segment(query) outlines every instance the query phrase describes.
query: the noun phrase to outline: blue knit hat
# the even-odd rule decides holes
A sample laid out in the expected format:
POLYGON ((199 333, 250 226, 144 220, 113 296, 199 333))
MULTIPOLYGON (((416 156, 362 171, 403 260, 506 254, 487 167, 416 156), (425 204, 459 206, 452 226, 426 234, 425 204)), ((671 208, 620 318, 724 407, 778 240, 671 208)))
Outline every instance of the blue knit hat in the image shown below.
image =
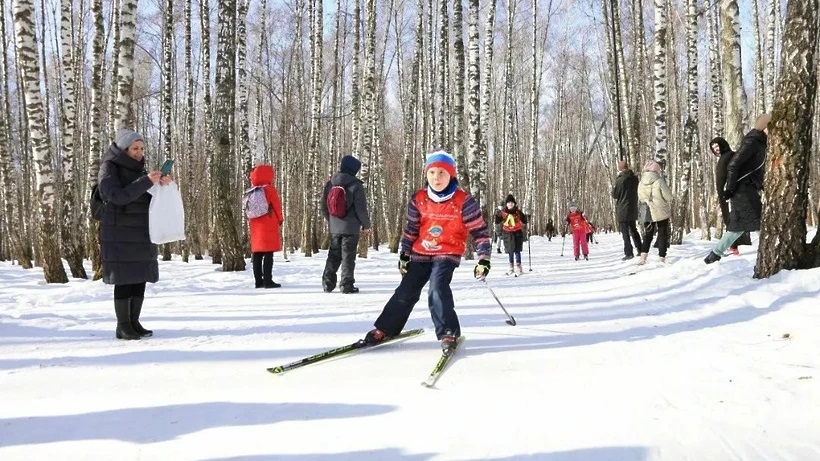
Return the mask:
POLYGON ((361 162, 357 159, 351 155, 346 155, 341 159, 340 166, 340 171, 355 176, 359 171, 361 167, 361 162))
POLYGON ((427 155, 425 164, 424 165, 424 169, 425 175, 429 168, 438 167, 447 171, 451 177, 456 177, 456 170, 455 168, 456 164, 454 158, 448 153, 442 150, 437 150, 427 155))

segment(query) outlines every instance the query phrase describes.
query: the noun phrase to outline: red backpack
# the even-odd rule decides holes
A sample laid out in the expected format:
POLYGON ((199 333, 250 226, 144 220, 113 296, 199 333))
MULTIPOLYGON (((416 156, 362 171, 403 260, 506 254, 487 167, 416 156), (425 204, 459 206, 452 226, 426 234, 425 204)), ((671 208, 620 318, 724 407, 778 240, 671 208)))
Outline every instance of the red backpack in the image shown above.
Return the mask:
POLYGON ((339 218, 343 218, 346 216, 348 209, 347 192, 345 187, 340 185, 332 186, 328 193, 327 200, 327 207, 330 215, 339 218))

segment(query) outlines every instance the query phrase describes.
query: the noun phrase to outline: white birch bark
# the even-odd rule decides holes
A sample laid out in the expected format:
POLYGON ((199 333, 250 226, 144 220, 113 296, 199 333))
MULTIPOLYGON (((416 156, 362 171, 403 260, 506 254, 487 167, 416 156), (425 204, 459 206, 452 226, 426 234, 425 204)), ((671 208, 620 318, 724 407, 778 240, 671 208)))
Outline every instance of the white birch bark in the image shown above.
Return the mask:
POLYGON ((468 99, 469 134, 468 161, 470 165, 470 191, 484 212, 487 213, 488 186, 486 181, 487 161, 487 153, 481 149, 480 103, 481 97, 480 87, 479 34, 479 0, 469 0, 468 29, 468 99))
POLYGON ((666 72, 667 22, 666 0, 655 0, 655 34, 654 41, 653 78, 654 93, 655 134, 654 159, 665 168, 667 161, 667 109, 668 105, 666 83, 667 76, 666 72))
POLYGON ((135 129, 135 119, 132 105, 133 91, 133 74, 136 22, 136 12, 138 5, 138 0, 121 0, 119 53, 117 61, 118 69, 116 129, 125 128, 135 129))
POLYGON ((55 174, 53 168, 53 157, 48 135, 44 108, 40 95, 40 68, 37 47, 37 39, 34 15, 34 6, 30 0, 14 0, 14 17, 17 51, 17 60, 22 77, 21 88, 25 100, 27 123, 35 166, 35 178, 39 216, 37 234, 46 283, 67 283, 68 279, 61 260, 58 239, 54 238, 58 231, 56 221, 58 217, 55 193, 55 174))
POLYGON ((731 146, 738 146, 745 128, 747 96, 743 86, 741 54, 739 14, 737 0, 720 0, 721 18, 721 43, 723 51, 722 59, 723 87, 723 95, 725 103, 725 130, 724 137, 731 146))

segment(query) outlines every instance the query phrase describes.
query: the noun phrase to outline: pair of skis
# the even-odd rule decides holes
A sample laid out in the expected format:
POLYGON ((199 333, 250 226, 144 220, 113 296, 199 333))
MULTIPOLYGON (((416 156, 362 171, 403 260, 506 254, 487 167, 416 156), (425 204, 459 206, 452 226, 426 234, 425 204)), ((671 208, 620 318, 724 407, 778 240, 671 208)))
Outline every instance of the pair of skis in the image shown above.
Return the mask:
MULTIPOLYGON (((406 340, 419 335, 423 333, 424 329, 414 329, 401 332, 399 335, 388 338, 375 345, 366 343, 363 339, 350 344, 318 353, 284 365, 268 368, 267 371, 274 374, 280 374, 309 365, 330 359, 352 354, 358 351, 371 350, 388 344, 406 340)), ((426 387, 433 387, 438 379, 454 356, 456 351, 464 340, 463 336, 459 337, 455 347, 443 352, 429 376, 422 384, 426 387)))

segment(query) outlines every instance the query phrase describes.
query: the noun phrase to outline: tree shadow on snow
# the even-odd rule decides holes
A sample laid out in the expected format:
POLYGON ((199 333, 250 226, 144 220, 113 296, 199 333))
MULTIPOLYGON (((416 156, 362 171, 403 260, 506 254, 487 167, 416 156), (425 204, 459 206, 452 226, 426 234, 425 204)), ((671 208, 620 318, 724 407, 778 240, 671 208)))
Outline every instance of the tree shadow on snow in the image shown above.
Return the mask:
POLYGON ((395 410, 393 406, 372 404, 362 405, 315 403, 281 403, 277 404, 261 403, 207 402, 153 407, 120 409, 80 414, 26 417, 0 419, 0 447, 72 441, 97 440, 117 440, 136 443, 150 443, 172 440, 178 437, 208 429, 229 426, 266 425, 291 420, 305 421, 363 417, 383 414, 395 410))
MULTIPOLYGON (((241 456, 220 458, 207 458, 199 461, 296 461, 304 460, 317 461, 377 461, 392 460, 415 461, 427 461, 435 458, 437 454, 407 454, 398 449, 383 449, 379 450, 324 454, 310 453, 302 454, 274 454, 241 456)), ((548 453, 519 454, 501 458, 480 458, 486 461, 645 461, 649 459, 649 451, 643 447, 623 446, 625 447, 598 447, 548 453)))

